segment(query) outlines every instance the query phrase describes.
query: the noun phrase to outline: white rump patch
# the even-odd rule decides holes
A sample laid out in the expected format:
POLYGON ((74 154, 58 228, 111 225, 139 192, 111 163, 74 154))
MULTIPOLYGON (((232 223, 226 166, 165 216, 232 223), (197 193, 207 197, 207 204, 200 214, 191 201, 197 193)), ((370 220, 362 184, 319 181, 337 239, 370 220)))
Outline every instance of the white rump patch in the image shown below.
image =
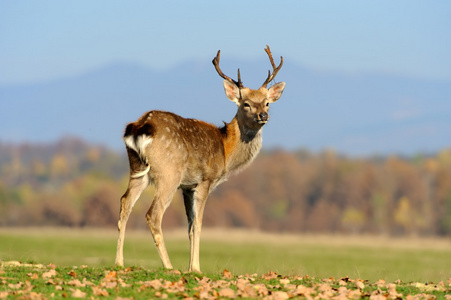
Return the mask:
POLYGON ((141 135, 136 137, 132 135, 124 137, 124 141, 127 146, 138 154, 144 162, 148 162, 145 156, 145 150, 147 146, 151 143, 153 139, 149 136, 145 135, 141 135))
POLYGON ((144 157, 145 150, 149 143, 150 144, 152 142, 152 138, 148 136, 144 135, 142 135, 136 137, 136 145, 139 151, 138 153, 142 156, 144 157))
POLYGON ((133 135, 129 135, 129 136, 124 137, 124 141, 127 147, 128 147, 138 153, 139 153, 138 149, 136 148, 134 136, 133 135))
POLYGON ((150 165, 149 165, 146 157, 145 154, 146 147, 151 143, 153 139, 149 136, 145 135, 135 136, 132 135, 124 137, 124 141, 127 146, 128 147, 136 152, 144 163, 146 164, 146 168, 142 171, 132 174, 131 173, 131 178, 139 178, 144 176, 148 173, 150 169, 150 165))

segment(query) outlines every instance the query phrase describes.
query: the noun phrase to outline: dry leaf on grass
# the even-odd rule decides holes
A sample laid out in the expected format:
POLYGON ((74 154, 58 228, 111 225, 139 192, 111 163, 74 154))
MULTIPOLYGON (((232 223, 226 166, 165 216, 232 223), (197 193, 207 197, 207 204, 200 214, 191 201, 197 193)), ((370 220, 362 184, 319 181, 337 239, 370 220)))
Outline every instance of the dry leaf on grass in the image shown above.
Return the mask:
POLYGON ((274 292, 269 296, 264 299, 282 300, 288 299, 289 297, 288 293, 287 293, 283 291, 278 291, 274 292))
POLYGON ((276 279, 278 276, 278 274, 272 271, 269 271, 269 272, 263 275, 262 278, 266 280, 276 279))
POLYGON ((77 289, 73 291, 71 295, 71 297, 76 298, 85 298, 87 294, 78 289, 77 289))
POLYGON ((358 289, 363 290, 365 287, 364 283, 360 281, 356 281, 355 284, 358 289))
POLYGON ((117 276, 117 272, 115 271, 107 271, 106 270, 104 279, 107 280, 116 280, 117 276))
POLYGON ((34 280, 39 279, 39 275, 36 273, 27 273, 27 276, 31 277, 29 278, 34 280))
POLYGON ((52 269, 48 271, 43 273, 42 276, 42 278, 49 278, 53 277, 57 275, 57 273, 55 269, 52 269))
POLYGON ((20 289, 22 287, 23 283, 21 282, 20 282, 16 284, 8 284, 8 287, 11 289, 20 289))
POLYGON ((226 269, 224 269, 224 271, 222 273, 223 278, 228 279, 232 279, 234 278, 231 272, 226 269))
POLYGON ((159 279, 155 279, 151 281, 141 282, 141 284, 140 289, 143 290, 147 288, 151 288, 156 290, 160 290, 162 288, 162 284, 160 280, 159 279))
POLYGON ((109 296, 109 295, 108 291, 97 286, 93 286, 91 287, 93 292, 94 296, 109 296))
POLYGON ((81 281, 78 279, 74 279, 76 280, 71 280, 68 282, 66 283, 69 285, 77 287, 86 287, 86 283, 79 282, 81 281))
POLYGON ((382 279, 379 280, 375 283, 377 287, 382 288, 380 287, 385 287, 386 283, 386 281, 382 279))
POLYGON ((231 298, 235 298, 235 291, 230 288, 224 288, 219 291, 219 296, 222 297, 231 298))
POLYGON ((279 280, 280 284, 285 285, 289 284, 290 282, 290 280, 285 278, 283 279, 281 279, 279 280))

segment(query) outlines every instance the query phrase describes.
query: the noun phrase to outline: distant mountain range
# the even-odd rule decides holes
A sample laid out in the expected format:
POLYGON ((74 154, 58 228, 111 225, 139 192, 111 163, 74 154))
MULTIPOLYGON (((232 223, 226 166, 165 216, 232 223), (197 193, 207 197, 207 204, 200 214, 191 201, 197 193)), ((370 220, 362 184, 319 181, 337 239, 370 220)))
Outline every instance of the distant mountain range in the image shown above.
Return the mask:
MULTIPOLYGON (((289 149, 305 148, 316 151, 331 147, 341 153, 352 155, 395 154, 412 154, 420 152, 434 152, 446 147, 451 147, 451 82, 413 79, 381 74, 350 74, 306 69, 285 59, 285 63, 275 81, 285 81, 287 85, 283 97, 271 106, 269 123, 264 128, 264 147, 269 148, 279 147, 289 149)), ((225 97, 221 79, 210 62, 189 61, 167 71, 155 71, 133 63, 120 63, 112 64, 72 78, 65 78, 38 84, 7 86, 0 87, 0 142, 49 142, 66 135, 80 136, 88 141, 123 150, 121 136, 126 123, 133 121, 146 111, 154 109, 168 110, 186 117, 196 118, 219 125, 232 119, 236 111, 235 105, 225 97)), ((248 62, 224 60, 220 61, 222 70, 231 77, 236 77, 236 68, 240 68, 244 85, 253 88, 258 88, 266 78, 269 62, 264 60, 248 62)))

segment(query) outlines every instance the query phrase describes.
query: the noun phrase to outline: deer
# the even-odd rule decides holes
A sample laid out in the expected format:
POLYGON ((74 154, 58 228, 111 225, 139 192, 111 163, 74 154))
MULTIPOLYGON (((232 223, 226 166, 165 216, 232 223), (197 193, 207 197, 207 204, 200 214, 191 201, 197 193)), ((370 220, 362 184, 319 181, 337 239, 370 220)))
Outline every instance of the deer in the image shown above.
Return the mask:
POLYGON ((195 119, 184 118, 174 113, 156 110, 147 112, 136 121, 127 125, 123 136, 129 161, 130 172, 127 190, 120 200, 120 214, 118 224, 119 233, 115 264, 124 267, 123 248, 127 221, 134 205, 149 184, 153 184, 155 188, 154 197, 145 217, 164 268, 169 270, 173 268, 166 249, 161 225, 164 213, 170 204, 176 191, 181 188, 188 224, 188 233, 190 244, 189 272, 200 272, 199 247, 203 213, 207 198, 213 189, 226 180, 229 175, 240 171, 252 162, 262 147, 262 127, 269 121, 268 106, 280 98, 285 88, 285 82, 274 83, 270 88, 266 87, 275 77, 283 65, 283 56, 280 57, 280 64, 276 68, 269 45, 265 49, 274 71, 268 71, 268 75, 262 86, 256 90, 244 87, 238 68, 238 81, 226 76, 219 67, 220 49, 212 62, 219 76, 224 79, 223 84, 227 98, 237 105, 237 113, 230 123, 224 122, 224 126, 220 127, 195 119))

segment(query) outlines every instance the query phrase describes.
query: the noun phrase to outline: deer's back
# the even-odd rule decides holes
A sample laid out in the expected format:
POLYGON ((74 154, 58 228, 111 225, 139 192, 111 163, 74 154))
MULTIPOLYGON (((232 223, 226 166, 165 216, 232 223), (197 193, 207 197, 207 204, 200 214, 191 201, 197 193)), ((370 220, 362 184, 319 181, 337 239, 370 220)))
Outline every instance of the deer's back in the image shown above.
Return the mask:
POLYGON ((205 180, 215 181, 223 175, 225 168, 224 148, 221 131, 216 126, 194 119, 187 119, 169 112, 159 111, 149 111, 135 122, 127 125, 124 137, 125 144, 134 151, 140 158, 141 162, 150 165, 149 175, 155 180, 163 178, 169 174, 178 174, 180 178, 180 185, 193 185, 205 180))

